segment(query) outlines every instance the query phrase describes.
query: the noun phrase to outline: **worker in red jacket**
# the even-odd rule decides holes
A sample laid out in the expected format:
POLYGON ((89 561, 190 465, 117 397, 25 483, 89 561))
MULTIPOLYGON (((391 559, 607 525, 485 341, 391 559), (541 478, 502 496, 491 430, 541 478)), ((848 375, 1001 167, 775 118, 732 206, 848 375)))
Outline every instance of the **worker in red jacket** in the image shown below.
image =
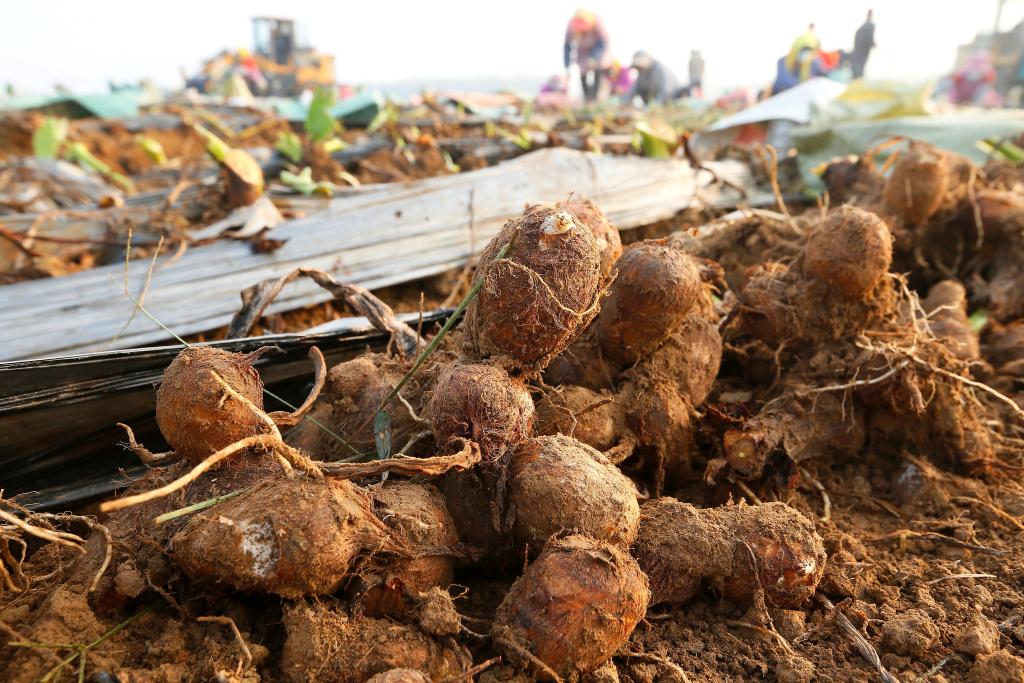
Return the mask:
POLYGON ((609 45, 608 33, 600 19, 591 10, 579 9, 570 21, 566 32, 564 46, 564 67, 568 71, 574 52, 576 62, 580 67, 582 85, 585 99, 588 103, 596 101, 602 95, 602 88, 612 61, 609 45))

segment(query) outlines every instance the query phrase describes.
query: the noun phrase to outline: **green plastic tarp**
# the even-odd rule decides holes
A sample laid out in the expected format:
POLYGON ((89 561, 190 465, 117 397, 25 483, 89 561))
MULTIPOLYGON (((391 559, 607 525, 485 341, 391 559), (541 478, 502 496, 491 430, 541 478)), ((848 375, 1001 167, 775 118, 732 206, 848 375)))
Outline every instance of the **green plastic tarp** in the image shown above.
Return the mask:
MULTIPOLYGON (((358 92, 336 103, 331 110, 331 115, 336 119, 341 121, 346 125, 365 126, 372 122, 384 104, 384 98, 379 91, 372 89, 366 89, 358 92)), ((268 108, 289 122, 304 122, 307 114, 307 105, 296 98, 263 98, 255 101, 255 106, 268 108)))
POLYGON ((128 90, 111 93, 104 93, 83 95, 21 96, 0 99, 0 111, 14 111, 39 110, 49 113, 74 118, 94 117, 120 119, 138 116, 143 99, 150 99, 141 91, 128 90))

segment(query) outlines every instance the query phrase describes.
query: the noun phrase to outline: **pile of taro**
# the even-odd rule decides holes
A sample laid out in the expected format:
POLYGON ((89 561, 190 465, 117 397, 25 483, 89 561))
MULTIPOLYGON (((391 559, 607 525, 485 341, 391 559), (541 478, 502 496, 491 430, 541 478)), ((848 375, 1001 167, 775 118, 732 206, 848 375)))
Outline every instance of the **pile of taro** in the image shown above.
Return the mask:
MULTIPOLYGON (((367 353, 327 369, 315 349, 316 380, 310 398, 294 412, 266 412, 256 358, 199 346, 184 349, 167 369, 156 394, 158 426, 173 451, 157 455, 130 441, 151 470, 112 502, 80 552, 65 544, 4 540, 4 629, 23 646, 6 649, 0 678, 19 681, 72 676, 78 666, 96 681, 231 680, 335 681, 592 680, 683 680, 683 671, 668 654, 645 651, 634 634, 696 598, 725 601, 749 611, 742 623, 783 638, 761 614, 831 609, 846 596, 829 563, 851 564, 851 552, 819 536, 820 510, 786 504, 778 493, 822 485, 817 473, 870 456, 901 464, 906 475, 936 472, 984 483, 1020 472, 1022 412, 1012 396, 1024 371, 1024 280, 1024 201, 1013 169, 985 168, 925 145, 913 144, 883 174, 869 158, 834 163, 826 172, 830 201, 795 218, 753 217, 764 240, 737 240, 722 265, 706 257, 704 236, 726 226, 626 245, 599 208, 584 200, 529 207, 491 240, 476 269, 479 288, 462 321, 426 355, 429 337, 403 352, 367 353), (977 321, 967 310, 984 312, 984 361, 977 321), (110 638, 89 651, 66 646, 110 638), (68 651, 79 657, 58 669, 68 651)), ((81 521, 25 514, 33 526, 56 533, 81 521)), ((860 675, 873 671, 868 638, 860 675)))

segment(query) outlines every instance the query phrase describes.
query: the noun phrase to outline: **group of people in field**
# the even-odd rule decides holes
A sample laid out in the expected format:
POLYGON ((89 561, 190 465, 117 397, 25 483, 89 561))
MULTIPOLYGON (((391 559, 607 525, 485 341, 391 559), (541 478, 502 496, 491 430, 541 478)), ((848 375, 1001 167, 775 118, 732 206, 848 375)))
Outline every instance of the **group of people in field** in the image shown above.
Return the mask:
MULTIPOLYGON (((701 50, 691 50, 688 68, 688 81, 682 83, 669 67, 643 50, 637 51, 628 67, 620 63, 611 52, 608 30, 600 18, 592 11, 580 8, 571 18, 566 30, 562 58, 567 75, 554 78, 545 88, 567 87, 570 67, 574 62, 578 66, 584 100, 591 103, 615 96, 629 102, 639 100, 644 104, 662 104, 683 96, 702 96, 705 65, 701 50)), ((848 66, 854 78, 863 77, 870 53, 875 46, 873 12, 869 10, 865 22, 855 31, 852 51, 822 51, 813 22, 793 43, 788 53, 778 60, 776 78, 771 90, 775 94, 816 76, 826 75, 840 66, 848 66)))
POLYGON ((666 65, 642 50, 635 53, 629 66, 625 66, 614 57, 610 47, 609 34, 602 20, 592 11, 580 9, 571 18, 566 30, 563 52, 563 63, 566 73, 565 82, 572 64, 578 65, 584 99, 588 104, 614 96, 631 102, 638 98, 645 104, 663 103, 688 94, 700 96, 704 72, 704 60, 699 50, 692 50, 689 62, 689 81, 683 85, 666 65))

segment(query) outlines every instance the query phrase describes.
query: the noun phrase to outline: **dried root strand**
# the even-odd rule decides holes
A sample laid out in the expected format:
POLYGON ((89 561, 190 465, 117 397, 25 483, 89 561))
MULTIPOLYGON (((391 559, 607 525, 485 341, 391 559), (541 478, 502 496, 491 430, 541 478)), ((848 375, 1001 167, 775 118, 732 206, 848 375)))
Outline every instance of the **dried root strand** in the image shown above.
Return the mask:
POLYGON ((150 465, 167 462, 175 458, 176 455, 174 451, 169 451, 161 453, 154 453, 137 442, 134 432, 131 427, 124 423, 117 422, 116 426, 123 428, 126 432, 128 440, 128 449, 132 451, 144 464, 150 465))
POLYGON ((314 362, 315 372, 314 384, 303 403, 292 412, 279 411, 269 412, 268 416, 277 427, 288 427, 296 425, 312 409, 324 386, 327 374, 326 362, 322 353, 316 346, 310 348, 309 355, 314 362))
POLYGON ((898 679, 884 667, 876 650, 853 625, 841 610, 834 605, 825 597, 819 594, 818 599, 832 612, 836 622, 845 636, 851 641, 864 658, 878 673, 884 683, 900 683, 898 679))
POLYGON ((51 530, 32 524, 5 510, 0 509, 0 518, 27 534, 46 541, 73 548, 84 553, 83 546, 86 540, 72 533, 51 530))
POLYGON ((190 484, 215 465, 239 452, 252 447, 264 447, 271 448, 280 456, 285 453, 294 458, 303 456, 281 442, 279 437, 269 434, 248 437, 223 448, 206 458, 181 477, 161 487, 143 493, 106 502, 100 505, 100 511, 105 513, 127 508, 166 496, 190 484))
POLYGON ((199 616, 196 621, 206 623, 217 623, 229 626, 233 633, 243 652, 245 659, 245 669, 251 668, 253 661, 253 657, 251 651, 234 620, 226 616, 199 616))

